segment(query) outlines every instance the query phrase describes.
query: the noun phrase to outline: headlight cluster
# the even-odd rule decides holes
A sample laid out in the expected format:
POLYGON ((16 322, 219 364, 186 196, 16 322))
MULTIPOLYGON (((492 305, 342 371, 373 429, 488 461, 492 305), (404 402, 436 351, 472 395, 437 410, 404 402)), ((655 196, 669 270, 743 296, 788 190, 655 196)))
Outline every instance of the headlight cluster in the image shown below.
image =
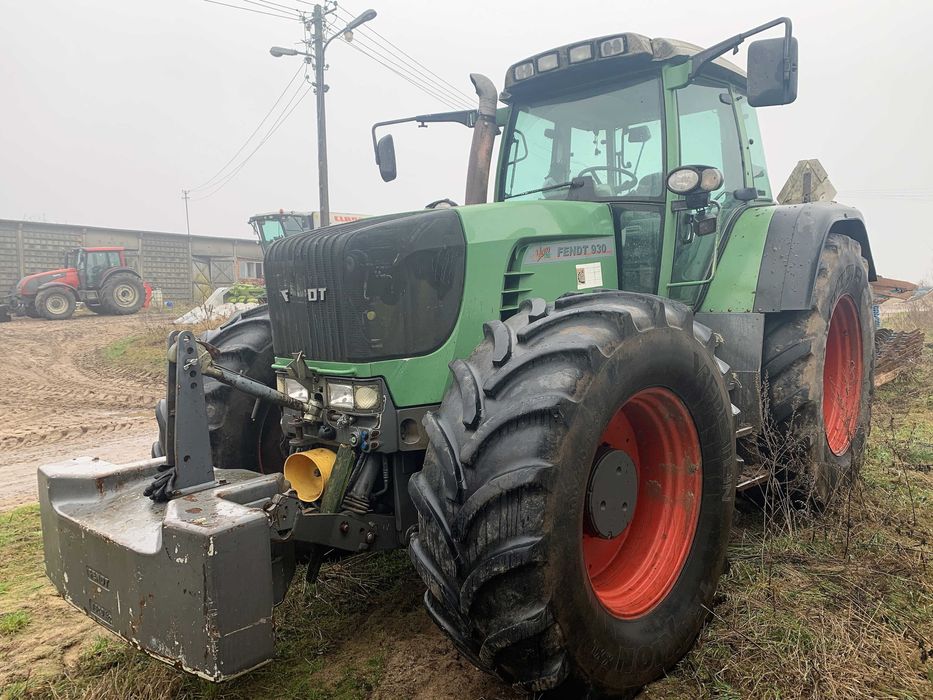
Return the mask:
POLYGON ((723 176, 720 170, 714 167, 698 165, 687 165, 676 169, 669 174, 667 181, 667 188, 675 194, 684 195, 696 192, 711 192, 723 186, 723 176))
POLYGON ((362 411, 371 411, 379 408, 382 399, 380 383, 360 383, 354 384, 334 382, 327 382, 327 405, 331 408, 362 411))

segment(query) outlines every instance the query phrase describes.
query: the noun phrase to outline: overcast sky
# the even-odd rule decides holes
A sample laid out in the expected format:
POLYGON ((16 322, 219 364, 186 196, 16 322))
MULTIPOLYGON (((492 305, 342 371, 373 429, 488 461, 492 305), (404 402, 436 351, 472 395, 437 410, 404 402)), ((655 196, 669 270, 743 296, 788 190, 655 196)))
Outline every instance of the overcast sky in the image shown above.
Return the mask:
MULTIPOLYGON (((299 66, 299 58, 271 58, 271 45, 293 46, 302 36, 299 22, 192 0, 0 0, 0 217, 184 232, 185 222, 181 188, 197 188, 225 166, 268 111, 299 66)), ((798 159, 819 157, 839 193, 838 200, 859 207, 866 217, 879 274, 914 280, 933 277, 931 94, 933 3, 902 0, 866 3, 793 0, 767 10, 743 0, 639 2, 514 0, 455 2, 352 0, 341 7, 355 14, 372 6, 380 14, 369 26, 463 92, 471 93, 468 72, 486 73, 501 90, 505 68, 523 57, 579 39, 625 31, 678 38, 705 46, 784 13, 791 17, 800 43, 800 92, 795 104, 759 111, 772 185, 777 192, 798 159)), ((399 179, 383 184, 373 162, 368 130, 374 121, 449 108, 338 39, 328 48, 328 137, 332 210, 372 214, 416 208, 445 196, 462 202, 470 132, 458 125, 395 128, 399 179)), ((309 95, 234 177, 216 192, 209 187, 193 191, 190 207, 192 233, 248 236, 247 217, 262 210, 318 208, 313 95, 309 95)), ((270 0, 279 6, 312 9, 300 0, 270 0)), ((255 1, 219 0, 257 9, 255 1)), ((234 167, 254 148, 250 145, 233 162, 234 167)), ((744 66, 744 50, 734 60, 744 66)))

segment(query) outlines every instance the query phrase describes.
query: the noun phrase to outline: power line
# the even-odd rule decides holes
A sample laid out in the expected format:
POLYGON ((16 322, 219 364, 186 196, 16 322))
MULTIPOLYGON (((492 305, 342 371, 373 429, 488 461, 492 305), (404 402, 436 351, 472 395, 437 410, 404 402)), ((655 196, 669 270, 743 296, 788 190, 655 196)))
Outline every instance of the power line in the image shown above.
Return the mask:
POLYGON ((296 19, 296 17, 292 17, 288 15, 269 12, 247 7, 221 2, 218 0, 203 0, 206 2, 244 11, 252 12, 258 14, 285 19, 292 21, 296 19))
POLYGON ((271 11, 282 12, 290 15, 292 19, 300 19, 301 12, 302 11, 295 7, 291 7, 267 0, 240 0, 243 2, 253 5, 257 5, 265 8, 271 11))
POLYGON ((259 123, 239 148, 233 155, 212 177, 195 187, 189 188, 189 191, 198 191, 210 186, 218 179, 248 145, 266 122, 294 83, 305 66, 301 64, 293 75, 271 107, 259 123))
MULTIPOLYGON (((474 96, 462 90, 439 75, 406 52, 372 27, 365 26, 359 28, 365 33, 371 33, 378 37, 388 45, 387 50, 397 52, 415 64, 428 73, 434 76, 437 80, 446 85, 448 89, 452 91, 470 104, 474 103, 474 96)), ((338 6, 337 11, 349 16, 351 19, 355 16, 349 8, 343 9, 338 6)))
POLYGON ((352 48, 380 64, 426 94, 440 101, 450 108, 455 110, 462 109, 462 105, 452 102, 450 98, 441 93, 434 92, 431 88, 415 80, 403 73, 384 61, 377 55, 360 46, 350 43, 352 48))
POLYGON ((195 198, 195 201, 200 201, 211 197, 222 189, 227 184, 234 179, 237 175, 255 154, 274 134, 303 100, 312 89, 312 85, 307 85, 302 93, 300 88, 295 93, 286 105, 283 111, 263 138, 249 154, 235 168, 207 194, 201 197, 195 198), (295 102, 295 97, 299 98, 295 102))
POLYGON ((386 67, 394 68, 410 77, 413 81, 423 84, 433 92, 443 97, 443 101, 457 109, 469 109, 473 107, 472 103, 448 90, 408 64, 400 63, 391 56, 387 55, 381 51, 381 47, 366 37, 354 37, 350 45, 357 45, 376 55, 388 64, 386 67))

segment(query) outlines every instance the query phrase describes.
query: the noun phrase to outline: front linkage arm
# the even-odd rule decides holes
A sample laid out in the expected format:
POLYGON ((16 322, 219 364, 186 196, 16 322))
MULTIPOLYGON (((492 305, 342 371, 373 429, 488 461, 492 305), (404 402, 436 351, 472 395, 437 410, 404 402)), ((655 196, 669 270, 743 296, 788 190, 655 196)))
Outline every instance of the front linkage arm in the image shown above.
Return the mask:
POLYGON ((190 331, 173 331, 168 338, 168 351, 166 437, 166 463, 159 468, 159 473, 143 493, 154 501, 161 502, 218 485, 212 462, 207 415, 203 387, 203 377, 208 376, 262 400, 306 413, 313 413, 319 408, 311 402, 305 403, 260 383, 212 364, 211 346, 198 341, 190 331))

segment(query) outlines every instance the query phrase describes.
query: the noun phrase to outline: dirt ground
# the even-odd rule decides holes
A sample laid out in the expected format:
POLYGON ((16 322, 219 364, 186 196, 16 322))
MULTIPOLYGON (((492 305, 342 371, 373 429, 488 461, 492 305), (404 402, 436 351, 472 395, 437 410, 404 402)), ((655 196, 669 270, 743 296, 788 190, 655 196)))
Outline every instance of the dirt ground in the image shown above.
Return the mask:
POLYGON ((38 464, 85 455, 98 456, 109 461, 122 462, 147 457, 154 437, 153 406, 164 390, 161 383, 101 364, 100 353, 109 343, 165 321, 161 316, 146 313, 125 317, 98 316, 87 312, 65 321, 20 318, 0 325, 0 337, 6 357, 3 370, 4 389, 0 394, 0 511, 36 500, 35 472, 38 464))

